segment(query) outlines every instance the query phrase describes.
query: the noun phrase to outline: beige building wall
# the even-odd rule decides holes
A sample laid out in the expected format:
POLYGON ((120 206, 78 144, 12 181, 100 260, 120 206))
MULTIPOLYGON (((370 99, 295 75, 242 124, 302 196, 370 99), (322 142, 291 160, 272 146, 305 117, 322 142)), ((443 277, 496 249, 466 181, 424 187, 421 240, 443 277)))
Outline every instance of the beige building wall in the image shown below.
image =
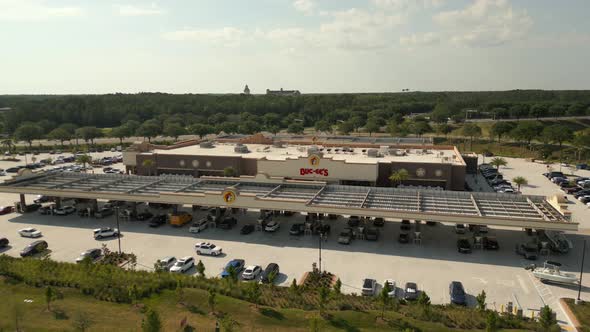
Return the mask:
POLYGON ((264 173, 270 176, 282 177, 295 179, 316 180, 335 182, 340 180, 376 182, 378 171, 377 163, 373 164, 347 163, 343 161, 336 161, 329 158, 318 158, 319 162, 311 161, 312 157, 301 157, 297 159, 279 160, 272 160, 262 159, 258 161, 258 173, 264 173))

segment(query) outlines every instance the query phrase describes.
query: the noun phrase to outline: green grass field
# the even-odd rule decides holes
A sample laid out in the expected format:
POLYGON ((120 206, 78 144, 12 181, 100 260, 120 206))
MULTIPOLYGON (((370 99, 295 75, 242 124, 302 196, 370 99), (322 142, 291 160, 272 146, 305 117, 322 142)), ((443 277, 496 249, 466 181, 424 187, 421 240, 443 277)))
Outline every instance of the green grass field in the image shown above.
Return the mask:
POLYGON ((576 317, 581 325, 579 332, 590 332, 590 303, 574 304, 574 299, 565 299, 565 301, 576 317))
MULTIPOLYGON (((92 297, 83 295, 78 290, 67 288, 58 288, 64 297, 51 303, 51 310, 47 309, 43 288, 36 288, 20 284, 1 283, 0 288, 0 298, 3 302, 0 306, 0 331, 15 331, 17 317, 21 331, 76 331, 75 324, 81 314, 88 316, 92 322, 88 331, 140 331, 145 306, 149 306, 158 312, 163 324, 163 331, 180 331, 180 321, 185 318, 194 331, 213 331, 217 320, 221 321, 222 331, 229 331, 226 325, 232 325, 234 331, 310 331, 314 320, 321 331, 476 331, 477 329, 454 329, 447 327, 442 323, 425 322, 410 318, 414 315, 407 310, 411 306, 402 306, 399 312, 386 311, 385 320, 381 320, 379 311, 328 311, 324 318, 319 318, 317 311, 307 311, 296 309, 275 309, 261 306, 257 307, 251 303, 219 295, 215 307, 215 315, 211 313, 208 304, 206 291, 186 288, 182 305, 177 303, 177 294, 172 291, 166 291, 156 296, 143 300, 138 304, 122 304, 100 301, 92 297)), ((475 317, 472 310, 457 308, 446 313, 466 326, 482 324, 481 320, 475 317)))

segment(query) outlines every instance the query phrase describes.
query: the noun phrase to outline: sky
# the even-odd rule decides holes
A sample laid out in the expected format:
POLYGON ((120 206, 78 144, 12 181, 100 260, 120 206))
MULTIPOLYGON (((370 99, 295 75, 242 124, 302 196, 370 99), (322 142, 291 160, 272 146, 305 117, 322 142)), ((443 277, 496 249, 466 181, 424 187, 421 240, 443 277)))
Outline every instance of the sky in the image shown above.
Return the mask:
POLYGON ((395 92, 407 89, 414 91, 447 91, 531 89, 590 89, 590 0, 247 0, 163 0, 159 1, 91 0, 0 0, 0 94, 86 94, 152 92, 185 93, 240 93, 247 83, 254 94, 265 93, 266 89, 297 89, 304 93, 395 92))

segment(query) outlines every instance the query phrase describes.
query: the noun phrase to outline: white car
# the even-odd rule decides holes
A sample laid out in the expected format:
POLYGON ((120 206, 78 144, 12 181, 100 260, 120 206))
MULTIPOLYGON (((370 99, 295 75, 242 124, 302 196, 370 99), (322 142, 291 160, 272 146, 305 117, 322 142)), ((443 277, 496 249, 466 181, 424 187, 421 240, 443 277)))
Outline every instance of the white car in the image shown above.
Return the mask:
POLYGON ((25 228, 18 231, 18 232, 22 237, 37 238, 42 236, 42 233, 34 228, 25 228))
POLYGON ((390 291, 388 292, 388 296, 391 297, 395 297, 396 295, 396 284, 395 280, 391 279, 386 279, 385 281, 384 279, 383 287, 385 287, 386 283, 389 287, 390 291))
POLYGON ((271 221, 266 225, 265 230, 267 232, 274 232, 280 228, 280 223, 276 221, 271 221))
POLYGON ((94 232, 94 238, 96 239, 100 239, 108 237, 113 237, 118 235, 119 233, 118 229, 114 228, 106 227, 107 228, 102 228, 94 229, 93 234, 94 232))
POLYGON ((166 271, 170 271, 170 270, 174 265, 176 262, 177 261, 175 257, 171 256, 167 256, 169 257, 166 257, 159 259, 156 263, 160 268, 166 271))
POLYGON ((222 248, 210 243, 200 242, 202 243, 199 243, 195 244, 195 250, 198 255, 208 255, 217 256, 221 254, 222 252, 222 248))
POLYGON ((170 272, 175 273, 183 273, 189 270, 195 265, 195 261, 193 257, 188 256, 178 259, 170 269, 170 272))
POLYGON ((261 266, 256 265, 252 265, 247 267, 242 274, 242 278, 245 280, 255 280, 262 271, 261 266))
POLYGON ((192 233, 199 233, 207 228, 210 221, 206 218, 204 218, 192 224, 189 228, 189 232, 192 233))
POLYGON ((59 208, 54 211, 54 214, 59 215, 68 215, 73 213, 77 210, 72 206, 65 206, 60 208, 59 208))

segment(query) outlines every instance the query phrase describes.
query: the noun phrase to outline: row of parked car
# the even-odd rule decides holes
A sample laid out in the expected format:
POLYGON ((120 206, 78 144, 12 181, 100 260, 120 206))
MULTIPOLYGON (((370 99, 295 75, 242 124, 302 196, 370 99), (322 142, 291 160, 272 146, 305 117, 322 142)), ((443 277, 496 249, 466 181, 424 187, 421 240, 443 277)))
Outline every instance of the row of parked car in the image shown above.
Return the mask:
POLYGON ((561 172, 557 171, 553 171, 542 174, 552 182, 559 186, 566 194, 570 194, 580 201, 585 204, 590 208, 590 177, 578 177, 570 179, 565 175, 561 172))
POLYGON ((484 163, 479 165, 479 170, 482 175, 486 180, 489 185, 498 193, 514 193, 516 192, 510 181, 504 179, 502 174, 498 172, 498 169, 489 164, 484 163))
MULTIPOLYGON (((452 281, 449 285, 449 295, 451 304, 462 305, 467 305, 465 289, 460 281, 452 281)), ((419 290, 416 282, 406 282, 402 290, 401 297, 407 301, 413 301, 419 298, 419 290)), ((363 280, 361 290, 361 294, 365 296, 372 296, 376 295, 379 286, 376 280, 368 278, 363 280)), ((397 285, 395 279, 385 279, 381 287, 388 287, 389 291, 388 296, 393 298, 397 296, 397 285)))

